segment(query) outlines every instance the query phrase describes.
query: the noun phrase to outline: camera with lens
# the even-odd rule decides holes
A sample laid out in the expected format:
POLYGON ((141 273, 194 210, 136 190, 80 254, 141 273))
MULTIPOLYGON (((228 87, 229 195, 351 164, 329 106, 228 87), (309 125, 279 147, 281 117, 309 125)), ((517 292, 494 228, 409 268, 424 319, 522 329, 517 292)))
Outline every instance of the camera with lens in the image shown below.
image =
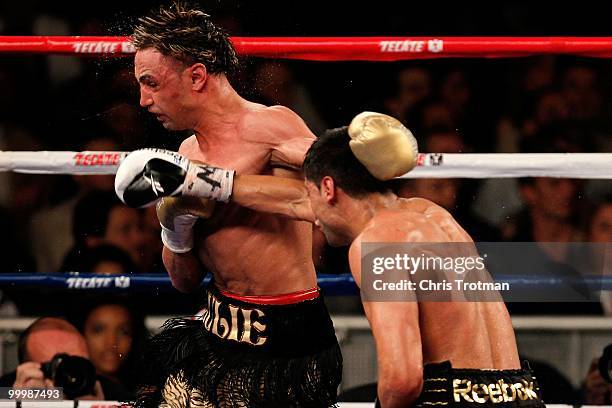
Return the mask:
POLYGON ((50 361, 42 364, 41 369, 45 377, 53 381, 55 387, 62 387, 64 395, 69 399, 74 399, 78 397, 94 393, 94 388, 96 380, 96 373, 95 368, 91 362, 83 357, 73 356, 63 353, 55 355, 50 361))

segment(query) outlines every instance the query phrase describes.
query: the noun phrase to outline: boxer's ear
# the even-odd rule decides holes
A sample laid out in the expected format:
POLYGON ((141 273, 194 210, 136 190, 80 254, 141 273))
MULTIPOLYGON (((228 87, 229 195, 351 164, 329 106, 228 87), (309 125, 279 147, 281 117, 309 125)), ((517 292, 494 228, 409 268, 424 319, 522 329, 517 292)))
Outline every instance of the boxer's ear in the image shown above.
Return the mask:
POLYGON ((192 65, 189 69, 191 78, 192 86, 192 90, 197 91, 202 91, 206 82, 208 75, 207 70, 205 65, 201 63, 197 63, 192 65))
POLYGON ((320 190, 323 197, 328 204, 334 204, 337 198, 337 193, 335 184, 334 179, 328 176, 324 176, 321 181, 321 186, 320 190))

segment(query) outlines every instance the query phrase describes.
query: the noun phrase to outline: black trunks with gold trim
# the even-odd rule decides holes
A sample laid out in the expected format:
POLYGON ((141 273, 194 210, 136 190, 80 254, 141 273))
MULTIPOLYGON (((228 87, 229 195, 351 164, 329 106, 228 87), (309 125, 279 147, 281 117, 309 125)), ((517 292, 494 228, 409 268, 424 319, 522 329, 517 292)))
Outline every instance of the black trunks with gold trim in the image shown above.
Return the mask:
POLYGON ((144 362, 145 381, 142 385, 136 407, 165 407, 169 408, 220 407, 226 408, 241 407, 305 407, 322 408, 334 405, 342 371, 342 358, 332 323, 318 288, 277 296, 242 296, 220 291, 212 284, 204 291, 204 307, 197 316, 185 319, 172 319, 166 322, 160 333, 152 338, 144 362))

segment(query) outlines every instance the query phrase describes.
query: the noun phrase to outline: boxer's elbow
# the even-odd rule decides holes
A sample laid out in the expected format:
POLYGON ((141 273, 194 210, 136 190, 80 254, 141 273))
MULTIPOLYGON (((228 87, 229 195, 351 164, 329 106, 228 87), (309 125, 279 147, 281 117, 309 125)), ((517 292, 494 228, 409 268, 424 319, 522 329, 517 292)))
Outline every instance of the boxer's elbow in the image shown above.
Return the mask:
POLYGON ((178 291, 186 294, 194 292, 199 286, 198 284, 193 282, 193 281, 182 278, 178 278, 177 276, 170 274, 170 277, 173 287, 178 291))
POLYGON ((379 379, 378 386, 378 396, 382 408, 395 408, 411 406, 418 398, 421 392, 423 384, 422 376, 410 375, 404 371, 383 376, 379 379))

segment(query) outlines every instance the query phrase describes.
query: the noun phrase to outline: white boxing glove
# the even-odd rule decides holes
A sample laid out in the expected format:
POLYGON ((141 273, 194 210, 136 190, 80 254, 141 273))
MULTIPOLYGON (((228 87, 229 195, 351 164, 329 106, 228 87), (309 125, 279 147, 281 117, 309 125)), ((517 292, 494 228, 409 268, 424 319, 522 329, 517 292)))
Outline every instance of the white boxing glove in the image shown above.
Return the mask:
POLYGON ((228 202, 232 194, 233 182, 235 172, 194 162, 175 152, 162 149, 148 148, 134 151, 124 158, 116 174, 115 181, 115 190, 118 197, 128 206, 138 208, 145 207, 153 204, 162 197, 175 196, 192 196, 212 199, 217 201, 228 202))

